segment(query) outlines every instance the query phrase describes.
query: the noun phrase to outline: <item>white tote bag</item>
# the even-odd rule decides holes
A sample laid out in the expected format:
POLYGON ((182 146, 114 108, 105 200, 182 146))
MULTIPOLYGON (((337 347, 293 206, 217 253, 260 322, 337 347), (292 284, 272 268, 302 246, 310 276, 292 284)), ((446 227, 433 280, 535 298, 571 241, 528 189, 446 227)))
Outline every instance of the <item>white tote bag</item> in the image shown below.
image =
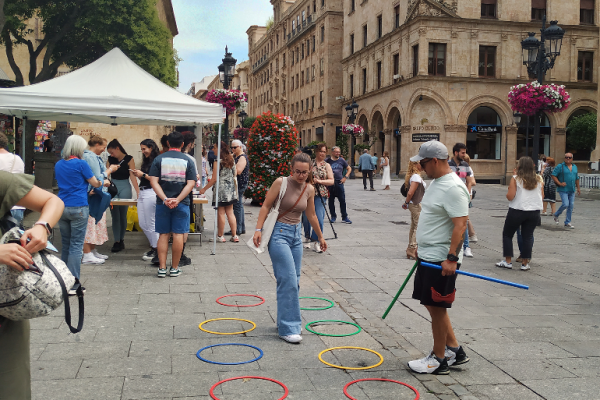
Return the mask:
POLYGON ((263 253, 267 247, 275 225, 279 216, 279 209, 282 199, 285 194, 287 186, 287 178, 283 178, 279 193, 279 197, 271 210, 270 210, 268 215, 263 224, 262 230, 261 241, 260 245, 258 247, 254 246, 253 237, 247 242, 248 247, 249 247, 254 251, 259 254, 263 253))

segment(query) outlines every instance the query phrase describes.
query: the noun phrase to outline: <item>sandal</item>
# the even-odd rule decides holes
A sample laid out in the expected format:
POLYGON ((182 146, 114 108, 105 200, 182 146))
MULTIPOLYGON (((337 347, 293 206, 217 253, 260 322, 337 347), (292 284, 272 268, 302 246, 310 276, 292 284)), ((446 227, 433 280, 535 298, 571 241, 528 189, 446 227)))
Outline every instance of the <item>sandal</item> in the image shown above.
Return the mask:
POLYGON ((237 243, 239 242, 239 238, 236 234, 235 236, 231 236, 233 237, 229 240, 232 242, 237 243))
POLYGON ((226 242, 226 238, 225 240, 224 236, 217 236, 217 240, 216 241, 220 243, 224 243, 226 242))

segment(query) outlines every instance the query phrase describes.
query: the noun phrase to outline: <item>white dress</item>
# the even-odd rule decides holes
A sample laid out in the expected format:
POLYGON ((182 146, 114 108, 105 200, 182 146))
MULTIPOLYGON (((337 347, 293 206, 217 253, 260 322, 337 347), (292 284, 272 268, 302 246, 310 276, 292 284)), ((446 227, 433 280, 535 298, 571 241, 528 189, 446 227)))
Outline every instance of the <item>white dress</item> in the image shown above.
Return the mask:
POLYGON ((384 166, 383 167, 382 180, 381 185, 385 187, 385 186, 389 186, 391 182, 390 174, 389 159, 381 157, 381 162, 382 164, 386 162, 387 160, 388 165, 384 166))

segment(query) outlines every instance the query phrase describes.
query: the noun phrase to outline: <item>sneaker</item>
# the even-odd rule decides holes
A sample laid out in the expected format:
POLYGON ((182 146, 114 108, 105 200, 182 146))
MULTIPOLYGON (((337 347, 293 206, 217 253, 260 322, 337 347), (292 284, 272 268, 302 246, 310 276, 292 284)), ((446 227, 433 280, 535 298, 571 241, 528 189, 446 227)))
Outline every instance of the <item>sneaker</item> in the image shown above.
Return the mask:
POLYGON ((192 262, 193 261, 182 252, 180 259, 180 263, 179 261, 180 266, 186 266, 191 265, 192 262))
POLYGON ((501 260, 501 261, 495 264, 495 266, 510 269, 512 269, 512 263, 508 263, 504 260, 501 260))
POLYGON ((524 263, 523 266, 522 264, 520 268, 523 272, 524 271, 530 270, 530 268, 529 264, 525 265, 524 263))
POLYGON ((299 344, 302 340, 302 336, 297 334, 298 335, 287 335, 285 336, 279 335, 280 338, 289 343, 295 344, 299 344))
POLYGON ((95 257, 93 253, 89 252, 90 253, 84 253, 82 259, 82 264, 102 264, 106 262, 104 261, 106 260, 95 257))
POLYGON ((159 267, 157 274, 158 278, 165 278, 166 276, 167 270, 165 269, 160 269, 159 267))
POLYGON ((152 248, 152 249, 143 254, 142 259, 145 261, 151 261, 157 253, 156 249, 152 248))
POLYGON ((159 255, 156 255, 152 258, 151 263, 153 265, 159 265, 160 263, 158 256, 159 255))
POLYGON ((116 252, 120 252, 122 250, 120 242, 115 242, 112 247, 111 250, 111 252, 116 253, 116 252))
POLYGON ((233 235, 231 239, 230 240, 230 241, 235 243, 239 243, 239 238, 236 234, 234 237, 233 235))
POLYGON ((352 224, 352 222, 353 221, 349 220, 349 218, 345 217, 347 218, 342 219, 342 223, 343 222, 347 224, 352 224))
POLYGON ((472 258, 473 256, 473 254, 470 247, 466 247, 465 249, 464 247, 464 255, 465 257, 469 257, 472 258))
POLYGON ((367 191, 368 190, 365 186, 364 190, 367 191))
POLYGON ((555 215, 553 219, 557 226, 558 224, 559 226, 559 218, 556 216, 555 215))
MULTIPOLYGON (((181 271, 181 269, 180 268, 174 269, 175 268, 170 268, 169 273, 170 277, 176 277, 180 275, 181 271)), ((165 272, 166 274, 166 269, 165 272)))
POLYGON ((436 357, 433 352, 429 355, 421 359, 408 362, 408 367, 413 371, 417 373, 424 374, 447 375, 449 374, 448 362, 445 358, 440 361, 436 357))
POLYGON ((469 236, 469 241, 475 243, 479 242, 478 241, 478 238, 476 234, 475 235, 469 236))
POLYGON ((109 258, 107 255, 100 254, 96 249, 93 249, 92 252, 95 257, 100 259, 105 260, 109 258))
POLYGON ((319 242, 315 242, 314 247, 314 251, 317 253, 321 253, 324 251, 321 248, 320 244, 319 242))
POLYGON ((546 212, 542 212, 541 215, 543 216, 547 216, 550 215, 546 212))
POLYGON ((304 244, 304 248, 307 249, 311 249, 313 246, 312 242, 307 242, 304 244))
POLYGON ((337 219, 335 216, 332 216, 330 220, 332 222, 330 223, 335 223, 337 219))
POLYGON ((81 284, 77 278, 72 288, 68 290, 68 295, 71 296, 77 295, 77 289, 80 288, 84 294, 86 290, 81 284))
POLYGON ((219 243, 224 243, 226 242, 226 238, 225 240, 224 236, 217 236, 216 242, 217 241, 219 243))
POLYGON ((447 347, 445 351, 445 356, 448 366, 456 366, 464 364, 470 361, 470 358, 466 354, 461 345, 456 353, 447 347))
POLYGON ((371 187, 370 191, 376 191, 376 189, 372 188, 371 187))
POLYGON ((575 227, 570 223, 566 224, 563 226, 566 228, 574 229, 575 227))

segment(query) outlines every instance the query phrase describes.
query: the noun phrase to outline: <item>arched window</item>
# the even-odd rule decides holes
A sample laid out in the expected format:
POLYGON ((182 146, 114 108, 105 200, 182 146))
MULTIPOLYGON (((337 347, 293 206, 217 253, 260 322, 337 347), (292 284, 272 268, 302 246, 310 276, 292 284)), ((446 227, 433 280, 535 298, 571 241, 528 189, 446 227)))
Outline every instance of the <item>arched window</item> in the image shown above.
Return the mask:
POLYGON ((492 159, 501 160, 502 123, 499 116, 496 111, 489 107, 482 106, 475 109, 468 118, 467 143, 467 152, 472 159, 492 159))

